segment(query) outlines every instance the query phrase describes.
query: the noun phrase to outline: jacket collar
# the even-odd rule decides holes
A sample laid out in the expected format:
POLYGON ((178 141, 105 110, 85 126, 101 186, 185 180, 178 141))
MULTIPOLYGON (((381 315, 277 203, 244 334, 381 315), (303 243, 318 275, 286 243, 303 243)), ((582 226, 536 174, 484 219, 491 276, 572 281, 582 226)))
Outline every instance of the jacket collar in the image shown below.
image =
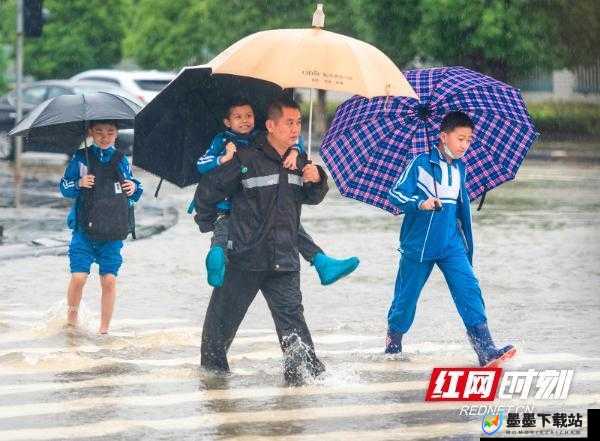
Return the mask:
MULTIPOLYGON (((432 146, 430 154, 430 162, 439 165, 441 161, 447 164, 448 164, 448 162, 439 149, 439 142, 432 146)), ((453 165, 456 163, 457 167, 462 162, 461 159, 453 159, 451 165, 453 165)))
POLYGON ((248 145, 257 137, 258 131, 255 129, 248 134, 239 134, 229 129, 224 131, 225 137, 233 140, 236 142, 248 145))
POLYGON ((115 152, 116 152, 116 148, 114 146, 110 146, 106 149, 102 149, 98 146, 96 144, 92 144, 90 147, 90 153, 95 155, 101 162, 110 160, 115 152))
POLYGON ((272 145, 268 142, 267 135, 261 132, 256 139, 255 146, 265 154, 269 158, 276 162, 281 163, 282 158, 272 145))
POLYGON ((105 149, 101 149, 99 146, 94 143, 90 146, 91 150, 91 151, 95 151, 97 152, 101 151, 108 152, 106 151, 111 151, 111 152, 116 150, 114 146, 115 145, 112 145, 105 149))
POLYGON ((442 155, 440 151, 439 152, 439 147, 437 143, 436 144, 432 146, 430 151, 429 158, 431 163, 439 164, 442 159, 442 155))

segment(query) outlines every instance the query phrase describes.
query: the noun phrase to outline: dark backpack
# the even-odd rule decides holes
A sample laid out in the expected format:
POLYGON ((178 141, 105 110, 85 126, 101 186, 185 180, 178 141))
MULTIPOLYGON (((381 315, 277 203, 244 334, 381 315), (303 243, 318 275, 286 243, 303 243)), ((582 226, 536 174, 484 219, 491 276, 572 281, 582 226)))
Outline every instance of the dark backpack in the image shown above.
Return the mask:
POLYGON ((91 239, 104 241, 123 240, 131 233, 135 240, 135 224, 133 206, 129 206, 128 198, 121 186, 124 178, 117 167, 123 157, 123 153, 117 151, 108 163, 104 164, 99 161, 94 154, 89 154, 88 173, 95 176, 94 186, 90 189, 83 189, 77 211, 79 224, 83 230, 91 239))

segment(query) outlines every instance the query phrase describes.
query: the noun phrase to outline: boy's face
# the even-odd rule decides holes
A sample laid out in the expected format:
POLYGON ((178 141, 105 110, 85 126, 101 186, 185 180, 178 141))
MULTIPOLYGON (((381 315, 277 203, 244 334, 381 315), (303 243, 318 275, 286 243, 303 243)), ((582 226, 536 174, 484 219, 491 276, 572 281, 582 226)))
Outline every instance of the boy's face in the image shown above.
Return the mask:
POLYGON ((250 105, 234 106, 230 109, 229 116, 223 120, 226 127, 239 134, 249 134, 254 128, 254 113, 252 108, 250 105))
POLYGON ((473 136, 473 130, 469 127, 457 127, 449 132, 442 132, 440 136, 442 143, 447 145, 448 148, 455 158, 463 157, 470 146, 473 136))
POLYGON ((118 134, 118 130, 116 126, 112 124, 107 124, 104 123, 100 124, 95 124, 89 128, 88 133, 93 139, 95 144, 101 148, 104 149, 114 145, 118 134))
POLYGON ((267 119, 267 130, 277 143, 283 146, 290 147, 296 143, 300 135, 301 127, 301 114, 299 110, 291 107, 283 107, 281 116, 277 120, 267 119))

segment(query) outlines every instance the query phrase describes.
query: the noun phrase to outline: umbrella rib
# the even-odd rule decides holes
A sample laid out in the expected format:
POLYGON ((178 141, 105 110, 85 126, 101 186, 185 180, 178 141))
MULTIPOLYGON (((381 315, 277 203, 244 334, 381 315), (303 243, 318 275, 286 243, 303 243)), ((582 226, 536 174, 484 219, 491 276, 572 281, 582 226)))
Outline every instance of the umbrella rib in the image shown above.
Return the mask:
MULTIPOLYGON (((508 108, 510 107, 514 108, 518 107, 520 103, 509 106, 504 106, 506 105, 499 106, 495 109, 490 106, 489 108, 484 107, 480 106, 474 106, 469 108, 475 109, 479 108, 487 110, 491 112, 495 110, 505 118, 510 119, 514 121, 519 122, 515 115, 517 113, 509 110, 505 110, 504 107, 508 108)), ((494 90, 489 90, 487 86, 478 85, 468 89, 468 91, 477 90, 483 94, 486 94, 498 96, 494 90)), ((463 90, 458 94, 454 95, 454 97, 460 99, 464 97, 464 99, 468 99, 463 90)), ((519 99, 523 102, 522 106, 524 110, 527 110, 522 97, 519 92, 519 99)), ((521 116, 525 117, 529 120, 532 120, 526 112, 521 116)), ((513 90, 518 92, 515 88, 513 90)))
POLYGON ((518 120, 510 116, 505 115, 505 114, 500 112, 496 113, 488 109, 480 108, 470 108, 465 110, 468 112, 471 112, 478 115, 486 117, 487 116, 495 116, 501 119, 510 121, 520 126, 529 126, 534 133, 539 134, 536 129, 533 121, 529 118, 526 120, 518 120))
MULTIPOLYGON (((494 82, 499 84, 482 84, 479 82, 469 86, 461 87, 460 93, 464 93, 475 89, 482 89, 490 87, 496 88, 504 90, 516 90, 518 93, 518 89, 504 83, 494 80, 494 82)), ((432 90, 430 96, 431 98, 429 102, 431 105, 435 105, 437 101, 438 101, 446 96, 453 96, 457 93, 448 94, 444 95, 442 92, 447 90, 443 85, 447 78, 436 85, 435 89, 432 90)))
MULTIPOLYGON (((103 92, 101 91, 97 93, 108 95, 114 97, 120 101, 124 104, 130 106, 128 107, 134 108, 135 113, 139 112, 140 109, 141 111, 141 107, 134 102, 125 97, 107 92, 103 92)), ((118 119, 130 119, 128 118, 115 118, 118 119)))
MULTIPOLYGON (((351 43, 351 41, 344 41, 344 45, 348 48, 349 48, 352 53, 356 59, 360 59, 361 58, 357 52, 355 48, 351 43)), ((364 70, 363 65, 362 63, 358 63, 358 67, 360 70, 360 74, 361 72, 360 78, 363 78, 362 82, 363 86, 366 86, 364 79, 365 78, 366 78, 364 70)), ((353 92, 352 90, 346 90, 346 92, 350 93, 354 93, 353 92)), ((366 96, 366 98, 373 98, 373 96, 366 96)), ((368 89, 368 86, 363 88, 368 89)), ((370 57, 370 52, 368 52, 368 53, 370 57)))
MULTIPOLYGON (((535 131, 535 127, 533 125, 530 127, 523 123, 515 122, 522 126, 523 126, 530 130, 534 135, 530 137, 528 142, 525 144, 526 148, 522 158, 519 162, 514 172, 514 173, 503 165, 503 162, 497 152, 487 148, 483 149, 495 160, 495 163, 501 168, 505 175, 506 175, 513 179, 521 165, 534 142, 539 134, 535 131)), ((484 144, 482 138, 478 141, 482 146, 484 145, 489 146, 489 144, 484 144)))
MULTIPOLYGON (((362 155, 363 157, 357 161, 358 165, 356 172, 352 174, 352 178, 347 180, 349 181, 343 186, 347 187, 350 182, 354 180, 357 173, 361 172, 364 167, 370 162, 370 158, 375 150, 382 151, 377 142, 373 148, 373 151, 370 151, 368 154, 362 155)), ((386 136, 398 129, 392 124, 389 129, 385 132, 385 136, 386 136)), ((413 132, 419 128, 415 126, 411 126, 411 131, 413 132)))
MULTIPOLYGON (((36 109, 38 113, 37 114, 31 123, 29 124, 30 128, 23 130, 21 130, 19 134, 15 134, 12 136, 22 136, 27 135, 29 131, 32 127, 38 120, 39 117, 48 106, 51 102, 51 99, 50 99, 43 102, 45 103, 40 104, 40 106, 44 105, 44 107, 39 109, 36 109)), ((25 120, 30 115, 28 115, 16 124, 16 126, 25 120)))

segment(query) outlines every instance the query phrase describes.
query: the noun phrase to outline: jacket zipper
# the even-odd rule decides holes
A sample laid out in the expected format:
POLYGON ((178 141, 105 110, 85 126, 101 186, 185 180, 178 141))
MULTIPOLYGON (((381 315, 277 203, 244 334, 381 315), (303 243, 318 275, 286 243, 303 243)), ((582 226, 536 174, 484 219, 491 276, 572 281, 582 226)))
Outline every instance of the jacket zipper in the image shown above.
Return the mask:
POLYGON ((432 210, 432 211, 426 234, 424 241, 421 255, 420 260, 421 263, 423 260, 424 253, 426 244, 428 237, 428 233, 429 235, 430 228, 435 211, 432 210))

